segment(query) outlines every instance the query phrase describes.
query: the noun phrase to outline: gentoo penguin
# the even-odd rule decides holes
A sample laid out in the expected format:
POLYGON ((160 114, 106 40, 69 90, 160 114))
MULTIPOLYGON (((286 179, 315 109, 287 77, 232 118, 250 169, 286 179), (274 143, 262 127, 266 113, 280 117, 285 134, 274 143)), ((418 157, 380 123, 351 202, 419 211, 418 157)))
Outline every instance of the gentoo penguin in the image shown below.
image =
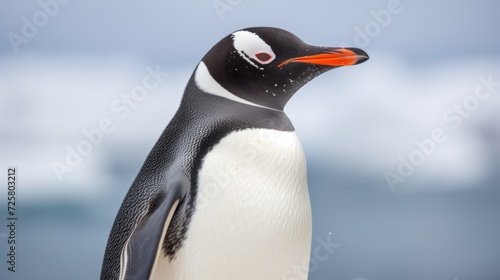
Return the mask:
POLYGON ((266 27, 255 27, 236 31, 221 40, 202 58, 188 82, 179 108, 153 148, 128 192, 119 210, 110 234, 102 266, 101 279, 228 280, 251 280, 307 279, 307 267, 310 253, 312 224, 304 154, 291 122, 282 109, 297 90, 319 75, 333 68, 361 63, 369 58, 361 49, 321 47, 308 45, 291 33, 282 29, 266 27), (290 275, 290 271, 299 266, 303 273, 290 275))

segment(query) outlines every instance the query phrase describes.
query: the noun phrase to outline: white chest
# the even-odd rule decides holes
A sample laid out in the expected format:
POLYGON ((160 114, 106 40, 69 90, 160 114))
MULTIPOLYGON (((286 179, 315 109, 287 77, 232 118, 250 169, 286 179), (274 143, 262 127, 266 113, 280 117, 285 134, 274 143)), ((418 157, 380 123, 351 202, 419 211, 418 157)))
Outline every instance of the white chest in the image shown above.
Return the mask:
POLYGON ((287 273, 293 269, 306 267, 303 280, 307 278, 307 264, 309 260, 312 227, 311 222, 311 213, 306 174, 306 163, 301 145, 295 133, 260 129, 249 129, 231 133, 220 141, 206 156, 199 174, 199 185, 196 209, 187 233, 187 238, 173 261, 164 261, 161 265, 161 279, 200 279, 235 280, 256 279, 267 280, 286 279, 287 273))

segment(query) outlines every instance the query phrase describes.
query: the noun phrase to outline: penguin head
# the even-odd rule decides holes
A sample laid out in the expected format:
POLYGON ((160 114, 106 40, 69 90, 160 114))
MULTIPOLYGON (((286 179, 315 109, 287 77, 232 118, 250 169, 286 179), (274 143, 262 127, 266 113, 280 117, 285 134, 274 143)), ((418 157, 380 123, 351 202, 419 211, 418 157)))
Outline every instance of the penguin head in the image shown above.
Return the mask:
POLYGON ((368 60, 368 56, 363 50, 355 48, 339 48, 314 46, 307 44, 293 34, 283 29, 267 27, 253 27, 234 32, 217 43, 202 59, 195 72, 195 80, 198 86, 206 92, 223 96, 230 99, 259 106, 282 110, 288 101, 298 89, 319 75, 327 71, 338 67, 358 64, 368 60))

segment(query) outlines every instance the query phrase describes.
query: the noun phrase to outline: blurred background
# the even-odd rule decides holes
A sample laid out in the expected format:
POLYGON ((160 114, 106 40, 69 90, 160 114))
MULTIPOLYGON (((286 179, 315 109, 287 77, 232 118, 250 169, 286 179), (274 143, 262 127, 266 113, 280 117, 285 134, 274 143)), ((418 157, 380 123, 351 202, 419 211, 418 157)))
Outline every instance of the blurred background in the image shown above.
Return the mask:
POLYGON ((364 280, 499 280, 500 276, 500 39, 498 33, 500 4, 496 1, 413 1, 409 0, 309 1, 213 0, 183 1, 117 1, 40 0, 38 1, 0 1, 0 225, 0 279, 98 279, 107 237, 120 203, 148 153, 177 108, 186 83, 199 60, 217 42, 232 31, 251 26, 274 26, 286 29, 313 45, 360 47, 370 54, 370 61, 358 66, 336 69, 319 77, 299 91, 286 108, 302 141, 308 160, 309 186, 313 211, 313 250, 329 240, 337 245, 325 257, 312 255, 309 279, 364 280), (17 260, 15 273, 7 271, 7 169, 10 165, 17 167, 17 260), (156 85, 139 96, 133 94, 148 75, 154 78, 156 85))

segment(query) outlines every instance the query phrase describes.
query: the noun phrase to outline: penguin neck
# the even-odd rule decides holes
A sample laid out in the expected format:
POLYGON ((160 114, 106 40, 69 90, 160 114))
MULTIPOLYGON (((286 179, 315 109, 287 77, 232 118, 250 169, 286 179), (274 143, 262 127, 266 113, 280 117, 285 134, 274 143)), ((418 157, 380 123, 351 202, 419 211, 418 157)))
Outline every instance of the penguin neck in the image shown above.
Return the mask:
POLYGON ((210 122, 222 124, 224 123, 228 124, 236 130, 247 128, 265 128, 283 131, 295 131, 293 125, 287 115, 282 111, 261 106, 256 106, 239 102, 233 100, 219 95, 207 93, 200 88, 195 81, 196 70, 191 77, 185 90, 177 115, 186 121, 186 118, 203 119, 203 123, 210 122))

